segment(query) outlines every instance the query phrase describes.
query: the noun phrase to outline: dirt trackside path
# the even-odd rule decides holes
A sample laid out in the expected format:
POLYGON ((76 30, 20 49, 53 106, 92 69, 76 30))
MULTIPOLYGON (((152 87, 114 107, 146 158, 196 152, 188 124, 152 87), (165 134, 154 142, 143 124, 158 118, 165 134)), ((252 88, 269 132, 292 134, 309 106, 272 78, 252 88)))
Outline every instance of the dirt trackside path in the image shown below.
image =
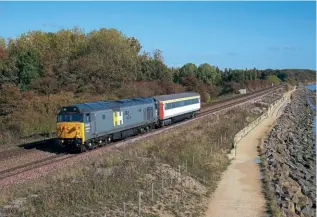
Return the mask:
POLYGON ((285 93, 285 101, 274 109, 272 109, 268 117, 256 127, 237 144, 237 150, 235 159, 231 163, 231 164, 223 175, 218 187, 211 199, 211 201, 206 212, 206 217, 263 217, 266 210, 266 202, 261 191, 260 169, 257 163, 259 160, 257 148, 260 142, 273 126, 274 122, 280 114, 285 106, 289 101, 291 92, 285 93))

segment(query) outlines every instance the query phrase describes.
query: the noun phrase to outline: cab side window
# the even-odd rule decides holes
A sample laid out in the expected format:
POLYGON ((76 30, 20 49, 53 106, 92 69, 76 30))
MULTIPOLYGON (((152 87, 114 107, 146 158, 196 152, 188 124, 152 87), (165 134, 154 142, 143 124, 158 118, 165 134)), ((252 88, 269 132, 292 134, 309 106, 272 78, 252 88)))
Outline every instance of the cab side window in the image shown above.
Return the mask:
POLYGON ((85 115, 85 123, 90 123, 90 114, 89 113, 85 115))

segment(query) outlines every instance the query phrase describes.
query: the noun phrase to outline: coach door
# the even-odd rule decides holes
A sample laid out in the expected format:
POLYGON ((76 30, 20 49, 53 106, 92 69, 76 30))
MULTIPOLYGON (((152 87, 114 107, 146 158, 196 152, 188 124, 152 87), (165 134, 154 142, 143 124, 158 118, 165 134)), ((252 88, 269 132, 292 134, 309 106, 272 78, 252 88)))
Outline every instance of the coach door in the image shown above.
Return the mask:
POLYGON ((96 135, 95 134, 96 127, 96 123, 95 114, 93 113, 86 113, 84 123, 85 121, 85 132, 87 137, 92 136, 96 135))
POLYGON ((95 137, 97 133, 96 130, 97 130, 96 127, 97 129, 96 124, 96 114, 94 113, 90 113, 91 123, 91 131, 94 137, 95 137))

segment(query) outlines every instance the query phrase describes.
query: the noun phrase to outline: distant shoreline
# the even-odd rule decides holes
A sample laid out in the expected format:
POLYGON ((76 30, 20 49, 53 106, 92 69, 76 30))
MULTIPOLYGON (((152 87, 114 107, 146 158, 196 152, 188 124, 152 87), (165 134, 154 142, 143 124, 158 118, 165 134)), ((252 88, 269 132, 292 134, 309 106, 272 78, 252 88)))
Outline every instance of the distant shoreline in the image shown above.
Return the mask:
POLYGON ((307 85, 312 85, 312 84, 316 85, 316 82, 307 82, 309 83, 304 83, 305 87, 307 85))

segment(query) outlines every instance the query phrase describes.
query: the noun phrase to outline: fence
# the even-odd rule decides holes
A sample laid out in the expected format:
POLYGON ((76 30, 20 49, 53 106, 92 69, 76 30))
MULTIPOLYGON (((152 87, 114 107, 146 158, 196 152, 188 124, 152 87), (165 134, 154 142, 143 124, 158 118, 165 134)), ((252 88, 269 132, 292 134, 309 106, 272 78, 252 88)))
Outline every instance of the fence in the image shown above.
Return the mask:
MULTIPOLYGON (((187 195, 189 191, 187 192, 179 189, 178 186, 190 187, 190 193, 194 189, 196 189, 197 185, 203 185, 209 180, 204 176, 196 183, 192 183, 192 179, 188 174, 188 167, 191 163, 191 165, 199 164, 199 156, 193 155, 190 160, 185 160, 175 168, 168 166, 162 166, 159 172, 160 176, 156 176, 156 179, 149 181, 146 186, 143 186, 142 190, 136 189, 135 196, 133 201, 123 201, 116 205, 116 209, 109 212, 104 215, 104 217, 122 216, 123 217, 132 217, 145 216, 158 217, 157 215, 153 215, 149 214, 149 210, 145 209, 145 206, 154 205, 158 201, 162 201, 164 197, 171 203, 176 206, 182 207, 183 202, 182 200, 187 195), (174 195, 173 199, 171 199, 171 193, 174 195)), ((212 149, 203 154, 210 155, 212 154, 212 149)))

